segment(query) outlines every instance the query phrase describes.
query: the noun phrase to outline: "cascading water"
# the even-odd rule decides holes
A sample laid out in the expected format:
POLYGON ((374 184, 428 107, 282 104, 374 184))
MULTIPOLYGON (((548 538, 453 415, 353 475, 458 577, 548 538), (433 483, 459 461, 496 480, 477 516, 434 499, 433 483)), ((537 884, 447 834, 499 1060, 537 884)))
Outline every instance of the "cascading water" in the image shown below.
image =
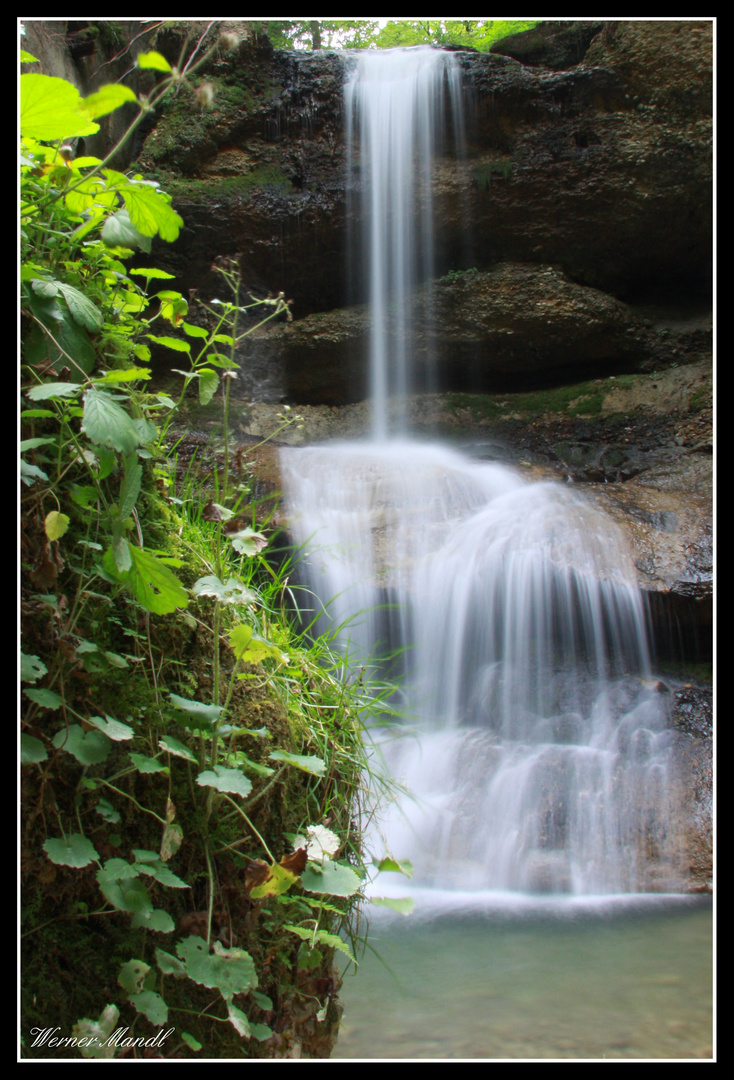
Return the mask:
POLYGON ((456 59, 451 53, 423 49, 361 55, 345 88, 351 175, 359 153, 362 232, 355 261, 364 265, 371 315, 373 441, 281 452, 293 537, 308 553, 305 565, 311 587, 324 606, 323 620, 344 625, 352 656, 375 662, 379 655, 399 653, 406 714, 415 718, 383 744, 387 766, 412 794, 392 807, 381 822, 390 850, 413 861, 419 883, 440 888, 586 894, 675 889, 681 885, 669 772, 671 748, 663 697, 651 687, 644 606, 625 545, 612 522, 567 487, 545 482, 529 483, 505 466, 481 464, 447 448, 405 438, 405 396, 412 388, 410 297, 417 283, 431 279, 433 257, 431 184, 438 127, 448 86, 454 120, 460 115, 456 59))

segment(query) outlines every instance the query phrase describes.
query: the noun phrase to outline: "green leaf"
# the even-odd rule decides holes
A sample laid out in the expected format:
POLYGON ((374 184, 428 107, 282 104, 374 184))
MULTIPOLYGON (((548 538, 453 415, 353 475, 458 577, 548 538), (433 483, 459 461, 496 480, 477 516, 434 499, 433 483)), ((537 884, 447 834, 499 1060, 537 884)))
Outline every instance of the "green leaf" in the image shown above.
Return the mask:
POLYGON ((53 710, 60 708, 63 703, 63 699, 55 692, 45 688, 24 689, 25 696, 38 705, 46 709, 53 710))
POLYGON ((325 773, 326 767, 324 760, 315 756, 299 755, 280 750, 274 750, 269 754, 270 759, 275 760, 282 761, 312 775, 321 776, 325 773))
POLYGON ((139 232, 132 223, 129 212, 125 207, 107 218, 101 232, 101 238, 107 246, 112 247, 139 248, 148 254, 151 250, 151 241, 149 237, 139 232))
POLYGON ((284 928, 300 937, 305 941, 310 941, 317 942, 331 948, 337 949, 347 955, 352 962, 356 963, 355 959, 348 945, 340 938, 323 930, 313 930, 293 925, 285 924, 284 928))
POLYGON ((267 877, 258 885, 251 888, 250 895, 251 899, 258 899, 285 894, 298 879, 299 875, 278 863, 269 865, 267 877))
POLYGON ((216 723, 221 717, 224 712, 223 707, 212 704, 208 704, 184 698, 171 692, 169 696, 172 704, 178 709, 184 711, 198 719, 201 719, 210 724, 216 723))
POLYGON ((83 765, 91 765, 100 763, 108 757, 111 749, 111 741, 99 731, 90 731, 85 733, 80 725, 74 724, 60 731, 54 736, 53 744, 57 749, 62 749, 71 754, 83 765))
POLYGON ((79 384, 66 382, 48 382, 32 388, 25 393, 30 400, 38 401, 56 397, 67 397, 77 394, 80 388, 79 384))
POLYGON ((245 797, 250 794, 252 787, 252 782, 237 769, 229 769, 223 766, 217 765, 213 770, 207 770, 199 774, 196 782, 201 786, 212 787, 222 792, 239 795, 245 797))
POLYGON ((125 202, 133 226, 144 236, 150 237, 159 234, 164 241, 173 242, 178 238, 184 220, 174 211, 167 200, 153 188, 146 184, 123 186, 119 188, 125 202))
POLYGON ((96 812, 105 820, 112 824, 118 824, 121 820, 121 816, 119 812, 115 810, 108 800, 101 798, 96 808, 96 812))
POLYGON ((224 949, 219 942, 214 942, 214 953, 210 954, 207 944, 202 938, 192 935, 176 945, 176 952, 185 965, 188 977, 199 984, 211 988, 218 988, 225 1000, 229 1001, 236 994, 245 993, 257 986, 257 975, 252 958, 246 951, 239 949, 224 949))
POLYGON ((157 966, 163 975, 173 975, 174 977, 181 978, 187 977, 187 971, 185 965, 178 959, 174 956, 160 949, 156 948, 155 953, 157 966))
POLYGON ((138 54, 136 62, 138 67, 142 69, 147 69, 156 70, 168 73, 172 70, 167 60, 159 53, 151 50, 150 52, 138 54))
POLYGON ((26 50, 22 49, 20 51, 20 63, 27 63, 40 62, 39 60, 26 50))
POLYGON ((302 886, 306 891, 319 894, 323 893, 339 896, 350 896, 359 892, 361 885, 359 877, 351 867, 327 860, 319 866, 310 862, 301 877, 302 886))
POLYGON ((147 930, 156 930, 161 934, 172 934, 176 928, 176 924, 172 918, 158 906, 154 911, 147 914, 140 912, 136 912, 131 920, 131 927, 136 931, 139 927, 143 927, 147 930))
POLYGON ((99 859, 99 855, 91 842, 81 834, 70 834, 66 838, 50 839, 44 841, 43 848, 48 858, 55 864, 81 868, 99 859))
POLYGON ((59 281, 57 285, 64 298, 75 321, 93 333, 97 333, 101 331, 104 325, 104 318, 100 310, 81 292, 72 286, 59 281))
POLYGON ((94 716, 88 718, 88 722, 93 725, 113 741, 125 741, 134 737, 135 733, 134 729, 128 725, 114 719, 108 715, 104 717, 94 716))
POLYGON ((181 326, 185 333, 189 336, 201 339, 205 339, 208 338, 209 334, 207 330, 201 327, 184 322, 182 322, 181 326))
POLYGON ((175 338, 168 336, 159 336, 148 334, 147 337, 158 344, 175 351, 190 353, 191 347, 189 343, 181 339, 175 338))
POLYGON ((168 734, 165 738, 159 738, 159 744, 160 748, 174 756, 195 763, 197 760, 194 754, 183 743, 168 734))
POLYGON ((156 759, 143 756, 132 752, 129 756, 137 771, 143 774, 162 772, 167 771, 167 767, 162 763, 156 759))
POLYGON ((409 878, 413 877, 414 869, 411 863, 407 860, 395 860, 392 856, 388 856, 381 859, 382 860, 373 859, 373 865, 377 868, 378 872, 399 872, 409 878))
POLYGON ((230 1021, 241 1038, 250 1038, 251 1032, 249 1021, 245 1014, 239 1009, 233 1005, 231 1001, 227 1001, 228 1015, 230 1021))
POLYGON ((145 978, 152 968, 141 960, 132 959, 122 965, 118 977, 118 984, 130 994, 136 994, 141 992, 144 988, 145 978))
POLYGON ((188 884, 172 872, 168 866, 163 862, 158 854, 153 852, 149 853, 153 858, 146 860, 139 860, 139 855, 144 854, 139 851, 135 851, 136 863, 140 872, 153 877, 162 884, 172 888, 190 888, 188 884))
POLYGON ((20 123, 22 135, 44 141, 50 141, 91 134, 99 130, 99 126, 91 122, 83 110, 80 94, 72 84, 63 79, 36 73, 21 74, 21 96, 20 123))
POLYGON ((131 879, 125 878, 121 879, 108 876, 98 872, 97 877, 100 888, 107 901, 118 910, 126 912, 139 913, 143 915, 151 913, 154 909, 148 890, 142 882, 136 878, 131 879))
POLYGON ((107 393, 94 389, 89 389, 84 396, 84 415, 81 428, 93 443, 109 447, 125 455, 132 453, 141 443, 137 429, 128 413, 107 393))
MULTIPOLYGON (((117 575, 127 584, 136 600, 147 610, 155 614, 166 614, 188 605, 188 596, 180 582, 165 563, 144 549, 129 544, 132 561, 132 567, 125 575, 117 575)), ((105 563, 105 568, 110 572, 110 566, 105 563)))
POLYGON ((219 385, 219 375, 214 371, 207 368, 202 368, 198 370, 199 382, 199 394, 200 404, 204 406, 208 405, 214 396, 219 385))
POLYGON ((370 897, 370 902, 376 906, 383 906, 391 909, 405 916, 411 914, 415 906, 415 900, 411 897, 394 898, 370 897))
POLYGON ((253 530, 250 526, 233 533, 228 533, 227 535, 233 546, 239 553, 251 556, 255 555, 267 546, 268 540, 264 535, 253 530))
POLYGON ((181 1038, 190 1049, 196 1052, 202 1049, 202 1044, 197 1041, 193 1036, 186 1032, 181 1032, 181 1038))
POLYGON ((238 579, 229 577, 225 584, 215 575, 208 575, 197 580, 192 588, 192 593, 196 596, 214 596, 220 603, 231 604, 241 604, 245 605, 257 602, 258 598, 257 594, 246 586, 238 579))
POLYGON ((82 109, 90 118, 95 119, 101 116, 106 115, 114 111, 122 105, 129 102, 137 103, 136 95, 130 88, 120 83, 103 85, 99 90, 82 100, 81 105, 82 109))
POLYGON ((25 733, 21 733, 20 741, 21 761, 22 764, 28 764, 39 763, 49 757, 44 744, 38 739, 25 733))
POLYGON ((128 995, 128 1000, 138 1012, 146 1016, 150 1023, 159 1027, 166 1023, 168 1019, 168 1007, 159 994, 152 990, 145 990, 140 993, 128 995))
MULTIPOLYGON (((175 275, 156 268, 133 268, 128 272, 132 275, 137 275, 146 277, 147 280, 159 280, 174 279, 175 275)), ((206 331, 204 331, 204 335, 206 336, 206 331)))
POLYGON ((47 515, 44 522, 44 530, 49 540, 54 541, 58 540, 67 532, 70 522, 70 518, 65 514, 55 511, 50 511, 47 515))
POLYGON ((21 661, 20 676, 22 681, 29 682, 35 682, 41 677, 47 673, 47 669, 43 662, 35 655, 29 655, 25 654, 21 651, 20 657, 21 661))
POLYGON ((151 372, 144 368, 135 367, 122 370, 118 370, 109 372, 103 376, 93 378, 94 385, 126 383, 141 380, 149 380, 151 377, 151 372))

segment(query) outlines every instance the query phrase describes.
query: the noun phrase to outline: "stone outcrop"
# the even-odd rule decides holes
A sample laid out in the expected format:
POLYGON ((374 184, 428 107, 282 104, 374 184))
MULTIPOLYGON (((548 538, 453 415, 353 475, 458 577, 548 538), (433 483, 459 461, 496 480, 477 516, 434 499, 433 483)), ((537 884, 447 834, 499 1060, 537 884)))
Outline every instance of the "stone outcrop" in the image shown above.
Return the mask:
MULTIPOLYGON (((504 45, 508 54, 457 53, 463 71, 466 154, 459 157, 450 134, 435 170, 435 199, 437 276, 474 269, 487 274, 509 264, 553 268, 571 284, 608 294, 610 303, 705 306, 710 302, 712 236, 711 165, 711 23, 620 23, 543 24, 528 34, 533 56, 521 55, 518 42, 504 45)), ((140 163, 170 190, 186 224, 177 246, 161 254, 182 285, 216 296, 216 280, 208 269, 216 255, 239 255, 246 283, 260 295, 283 290, 293 300, 296 319, 341 308, 351 299, 346 286, 347 196, 343 113, 341 89, 349 59, 340 53, 277 53, 255 36, 213 61, 203 75, 215 92, 210 109, 197 103, 196 86, 186 87, 167 106, 141 148, 140 163)), ((285 364, 294 379, 282 388, 304 400, 346 400, 333 394, 332 365, 353 369, 353 313, 329 343, 329 362, 314 367, 306 387, 299 355, 310 325, 291 337, 298 354, 285 364)), ((478 390, 495 355, 494 340, 473 353, 469 373, 459 361, 449 374, 463 387, 478 372, 478 390)), ((562 351, 580 366, 587 353, 565 316, 553 330, 562 351), (571 334, 563 348, 564 326, 571 334)), ((587 364, 600 374, 608 370, 606 350, 591 341, 587 364)), ((464 286, 466 317, 482 304, 483 277, 475 277, 476 304, 464 286)), ((535 276, 527 270, 517 289, 528 287, 527 307, 535 300, 535 276)), ((171 29, 159 46, 174 57, 181 43, 171 29)), ((627 370, 638 369, 638 351, 625 349, 627 370)), ((533 349, 533 320, 529 318, 527 344, 533 349)), ((516 352, 522 352, 523 333, 515 331, 516 352)), ((360 225, 352 204, 349 218, 355 231, 360 225)), ((518 368, 518 388, 524 388, 525 369, 518 368)))

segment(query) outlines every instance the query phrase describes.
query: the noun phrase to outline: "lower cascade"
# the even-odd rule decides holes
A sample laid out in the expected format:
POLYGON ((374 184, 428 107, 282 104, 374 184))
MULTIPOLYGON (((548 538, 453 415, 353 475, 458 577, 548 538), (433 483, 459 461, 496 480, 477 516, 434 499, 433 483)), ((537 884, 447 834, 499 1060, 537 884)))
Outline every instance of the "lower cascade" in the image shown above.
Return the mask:
POLYGON ((358 267, 371 314, 370 350, 372 441, 281 451, 282 473, 292 537, 305 554, 302 566, 322 624, 331 622, 353 663, 399 677, 405 721, 390 727, 379 743, 389 772, 406 790, 379 823, 391 852, 414 863, 418 884, 432 888, 591 895, 675 890, 683 887, 667 701, 651 678, 646 612, 629 554, 615 524, 567 485, 527 481, 517 470, 472 460, 449 448, 413 441, 405 436, 405 396, 427 377, 416 377, 409 302, 416 287, 435 278, 431 182, 437 148, 450 145, 437 128, 447 116, 455 129, 452 152, 460 154, 464 139, 456 54, 415 48, 355 58, 345 91, 350 176, 358 177, 351 210, 362 221, 353 238, 350 265, 358 267))
POLYGON ((644 605, 622 537, 609 519, 561 484, 525 481, 507 467, 474 462, 445 447, 398 440, 282 451, 282 464, 295 541, 309 551, 306 577, 355 661, 376 664, 387 654, 400 671, 406 722, 380 744, 390 773, 407 791, 380 822, 391 851, 414 862, 418 883, 434 887, 587 894, 674 890, 682 885, 673 801, 672 744, 664 698, 651 678, 644 605))

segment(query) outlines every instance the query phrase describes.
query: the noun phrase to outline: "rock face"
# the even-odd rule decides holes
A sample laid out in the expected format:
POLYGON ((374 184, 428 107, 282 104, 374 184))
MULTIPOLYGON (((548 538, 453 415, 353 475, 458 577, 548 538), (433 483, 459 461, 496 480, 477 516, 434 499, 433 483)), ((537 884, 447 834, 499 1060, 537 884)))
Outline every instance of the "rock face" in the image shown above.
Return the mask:
MULTIPOLYGON (((533 54, 520 62, 520 41, 504 46, 512 55, 457 53, 463 76, 466 155, 458 159, 449 136, 435 171, 435 198, 437 275, 472 269, 491 273, 498 265, 555 266, 560 280, 603 292, 634 307, 645 301, 707 305, 710 299, 712 237, 711 222, 711 23, 546 24, 522 37, 533 54)), ((276 53, 256 37, 211 64, 204 75, 216 93, 210 110, 197 104, 195 86, 183 87, 145 140, 139 161, 171 190, 186 225, 169 265, 183 284, 207 291, 214 287, 208 268, 215 256, 239 254, 246 282, 254 289, 292 295, 296 317, 342 308, 349 299, 346 286, 347 203, 342 92, 348 58, 338 53, 276 53)), ((315 401, 328 399, 332 380, 314 372, 309 392, 315 401)), ((158 46, 175 57, 181 44, 172 30, 158 46)), ((494 351, 488 344, 475 359, 480 370, 491 364, 494 351)), ((592 346, 588 366, 602 367, 607 359, 592 346)), ((342 360, 353 347, 348 332, 343 339, 342 360)), ((579 347, 573 327, 568 348, 579 347)))

